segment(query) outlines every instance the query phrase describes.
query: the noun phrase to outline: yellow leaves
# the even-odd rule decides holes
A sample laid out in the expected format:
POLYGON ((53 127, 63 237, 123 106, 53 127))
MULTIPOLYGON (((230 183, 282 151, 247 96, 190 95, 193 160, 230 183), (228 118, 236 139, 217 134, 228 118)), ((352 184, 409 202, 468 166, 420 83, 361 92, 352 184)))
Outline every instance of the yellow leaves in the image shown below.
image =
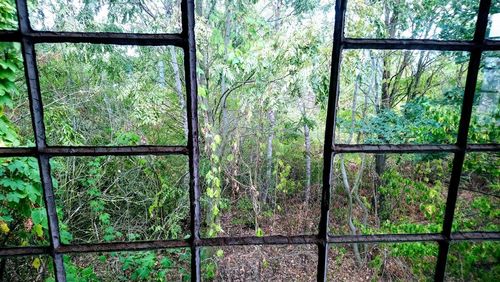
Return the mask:
POLYGON ((4 234, 8 234, 10 232, 10 228, 8 227, 7 223, 6 223, 2 221, 1 223, 0 221, 0 231, 4 234))
POLYGON ((216 251, 216 253, 217 257, 221 258, 222 256, 223 258, 224 252, 222 249, 220 249, 216 251))
POLYGON ((43 237, 43 229, 41 224, 37 224, 34 226, 34 230, 37 236, 41 238, 43 237))
POLYGON ((35 258, 32 263, 32 265, 37 271, 40 268, 41 264, 41 260, 39 258, 35 258))
POLYGON ((433 217, 433 216, 437 211, 437 210, 436 206, 435 206, 431 204, 427 205, 425 205, 424 208, 425 212, 428 218, 429 217, 433 217))
POLYGON ((221 143, 222 139, 220 135, 216 134, 214 137, 214 140, 217 145, 219 145, 221 143))

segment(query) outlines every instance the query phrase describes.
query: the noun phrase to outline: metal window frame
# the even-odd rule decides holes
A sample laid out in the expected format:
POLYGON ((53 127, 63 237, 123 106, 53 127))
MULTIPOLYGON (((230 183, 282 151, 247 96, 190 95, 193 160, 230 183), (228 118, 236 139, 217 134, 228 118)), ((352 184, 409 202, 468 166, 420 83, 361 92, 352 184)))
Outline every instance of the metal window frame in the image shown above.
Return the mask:
POLYGON ((26 0, 16 0, 19 29, 14 31, 0 31, 0 42, 21 42, 32 122, 36 143, 35 147, 0 148, 0 157, 36 157, 38 161, 49 225, 50 245, 41 247, 16 247, 0 248, 0 257, 18 256, 49 255, 53 258, 56 281, 66 281, 63 259, 64 254, 75 253, 152 250, 175 248, 191 248, 191 281, 201 281, 200 248, 211 246, 272 245, 318 245, 317 281, 326 281, 328 268, 328 249, 331 244, 368 243, 438 242, 439 250, 434 277, 435 281, 443 281, 450 242, 456 241, 500 241, 500 232, 451 232, 461 173, 465 155, 470 152, 500 152, 500 144, 466 144, 481 56, 484 51, 500 51, 500 42, 486 39, 485 34, 491 0, 480 0, 474 37, 473 41, 451 41, 420 39, 357 39, 344 37, 345 14, 348 0, 335 0, 335 19, 328 105, 325 134, 323 178, 320 221, 317 235, 225 237, 202 238, 200 232, 201 215, 200 210, 199 157, 197 102, 196 54, 194 27, 194 0, 182 0, 181 6, 182 18, 182 32, 178 34, 157 34, 86 32, 50 32, 33 30, 30 25, 26 0), (188 146, 48 146, 46 142, 42 103, 34 43, 76 43, 158 46, 170 45, 183 48, 184 54, 184 70, 186 74, 186 100, 188 124, 188 146), (335 144, 335 128, 339 91, 339 76, 343 49, 387 49, 461 51, 470 51, 469 64, 457 140, 453 145, 399 145, 335 144), (49 160, 53 156, 91 156, 114 155, 120 156, 141 155, 168 155, 172 154, 189 156, 190 192, 190 238, 185 240, 169 240, 83 244, 61 244, 49 160), (427 153, 446 152, 454 154, 453 164, 449 186, 442 232, 425 234, 336 235, 329 235, 328 228, 330 204, 332 161, 334 154, 366 153, 427 153))

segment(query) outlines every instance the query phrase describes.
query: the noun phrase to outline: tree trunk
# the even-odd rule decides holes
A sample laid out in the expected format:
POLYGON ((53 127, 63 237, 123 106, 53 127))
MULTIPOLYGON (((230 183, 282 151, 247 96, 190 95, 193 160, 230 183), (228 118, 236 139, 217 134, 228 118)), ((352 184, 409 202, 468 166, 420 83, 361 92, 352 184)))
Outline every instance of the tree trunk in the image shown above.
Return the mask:
MULTIPOLYGON (((176 92, 178 97, 179 105, 180 106, 183 120, 183 126, 185 137, 186 139, 188 135, 187 116, 183 89, 182 88, 182 84, 180 75, 179 66, 177 60, 177 55, 175 51, 175 47, 171 46, 172 47, 169 47, 171 58, 171 63, 174 74, 174 77, 176 85, 176 92)), ((163 75, 163 82, 160 82, 164 85, 165 84, 164 79, 164 72, 163 75)), ((163 62, 161 62, 162 64, 161 65, 163 66, 163 62)), ((161 76, 161 71, 160 74, 161 76)))
POLYGON ((203 0, 196 0, 195 3, 195 9, 196 15, 201 17, 203 13, 203 0))
POLYGON ((266 164, 266 182, 263 188, 261 195, 261 200, 263 203, 267 201, 268 193, 272 186, 272 179, 273 157, 273 144, 274 134, 275 118, 275 114, 273 109, 268 110, 268 116, 270 127, 270 131, 268 137, 267 143, 266 164))
MULTIPOLYGON (((224 96, 227 90, 226 73, 224 68, 221 73, 221 96, 220 100, 221 108, 221 120, 219 125, 220 127, 220 135, 222 139, 219 149, 220 156, 222 156, 226 144, 229 139, 227 135, 228 129, 228 116, 226 101, 228 100, 224 96)), ((231 10, 230 1, 226 0, 225 6, 226 6, 225 30, 224 37, 224 53, 223 57, 225 62, 227 62, 228 54, 228 48, 230 43, 231 21, 231 10)))
POLYGON ((305 149, 306 169, 306 177, 305 198, 305 205, 307 206, 308 203, 310 198, 311 182, 311 149, 310 130, 307 121, 307 117, 305 105, 305 102, 303 102, 303 108, 304 130, 305 149))

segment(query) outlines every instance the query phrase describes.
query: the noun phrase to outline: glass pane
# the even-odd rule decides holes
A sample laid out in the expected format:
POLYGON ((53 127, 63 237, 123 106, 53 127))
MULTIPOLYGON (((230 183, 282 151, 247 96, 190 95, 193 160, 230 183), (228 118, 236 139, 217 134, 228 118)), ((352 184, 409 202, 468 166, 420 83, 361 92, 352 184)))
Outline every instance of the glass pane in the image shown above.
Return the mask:
POLYGON ((331 234, 339 235, 352 234, 424 233, 437 233, 441 231, 447 194, 448 181, 450 177, 452 154, 341 154, 334 157, 332 181, 332 192, 329 229, 331 234))
POLYGON ((4 42, 0 42, 0 147, 5 147, 34 146, 33 132, 31 122, 27 91, 25 80, 22 54, 20 43, 4 42))
POLYGON ((313 1, 309 3, 294 3, 299 1, 257 1, 253 4, 240 5, 237 1, 227 1, 225 5, 214 5, 214 13, 219 13, 222 17, 203 17, 207 11, 198 11, 197 39, 200 104, 201 162, 200 169, 202 192, 203 221, 202 232, 206 237, 221 236, 316 234, 318 226, 321 194, 324 129, 328 91, 333 28, 333 1, 313 1))
POLYGON ((469 40, 473 38, 479 3, 477 0, 453 0, 442 2, 423 0, 411 0, 395 1, 377 0, 373 1, 351 0, 348 4, 346 16, 346 37, 357 38, 387 38, 400 39, 398 38, 426 39, 469 40))
POLYGON ((69 281, 190 281, 190 253, 189 249, 166 249, 168 250, 156 251, 122 252, 82 254, 73 254, 64 256, 64 261, 67 279, 69 281))
POLYGON ((202 262, 201 266, 202 272, 202 281, 316 281, 316 277, 318 254, 316 245, 278 245, 276 246, 258 246, 218 247, 202 248, 201 252, 202 262))
POLYGON ((2 266, 2 273, 3 281, 18 282, 30 281, 34 282, 38 282, 47 281, 48 277, 53 277, 53 269, 52 258, 49 256, 40 256, 30 257, 16 257, 2 258, 2 263, 5 263, 4 268, 2 266))
POLYGON ((59 218, 62 228, 67 230, 62 239, 66 244, 70 241, 74 243, 175 239, 184 239, 189 233, 189 207, 187 157, 183 156, 173 156, 157 157, 153 156, 125 157, 108 156, 92 158, 81 157, 53 158, 51 163, 53 175, 57 183, 55 188, 56 202, 60 212, 59 218))
POLYGON ((468 53, 423 51, 350 50, 343 53, 340 83, 340 90, 335 143, 398 144, 408 143, 415 144, 432 144, 455 143, 459 120, 469 56, 468 53))
POLYGON ((438 253, 438 245, 434 243, 425 243, 417 242, 415 243, 383 244, 365 244, 333 245, 330 249, 329 253, 328 276, 328 281, 433 281, 436 262, 436 258, 438 253))
POLYGON ((454 230, 459 231, 496 231, 500 230, 500 169, 499 171, 500 163, 499 153, 468 153, 465 159, 454 218, 454 230))
POLYGON ((488 22, 486 37, 489 39, 494 40, 499 40, 500 38, 500 2, 496 1, 492 1, 488 22))
POLYGON ((2 242, 3 246, 12 246, 49 245, 47 217, 44 203, 38 164, 36 158, 2 158, 0 161, 0 233, 3 237, 2 242))
POLYGON ((450 246, 447 262, 445 278, 446 281, 496 281, 500 275, 500 242, 453 242, 450 246))
POLYGON ((2 2, 0 2, 0 30, 16 30, 18 27, 18 23, 16 9, 16 5, 14 0, 2 0, 2 2))
POLYGON ((63 31, 100 32, 121 32, 144 33, 177 33, 181 31, 181 17, 180 4, 181 0, 156 0, 134 1, 85 1, 79 0, 63 1, 37 0, 34 5, 29 5, 32 27, 36 30, 63 31))
POLYGON ((169 47, 147 47, 80 44, 39 44, 37 47, 41 89, 45 108, 45 118, 47 134, 47 142, 51 145, 177 145, 186 144, 186 117, 183 60, 182 52, 179 48, 169 47))
POLYGON ((482 68, 480 69, 479 74, 475 97, 476 97, 473 108, 473 112, 470 129, 468 135, 469 143, 500 143, 500 78, 500 52, 483 52, 481 64, 482 68))

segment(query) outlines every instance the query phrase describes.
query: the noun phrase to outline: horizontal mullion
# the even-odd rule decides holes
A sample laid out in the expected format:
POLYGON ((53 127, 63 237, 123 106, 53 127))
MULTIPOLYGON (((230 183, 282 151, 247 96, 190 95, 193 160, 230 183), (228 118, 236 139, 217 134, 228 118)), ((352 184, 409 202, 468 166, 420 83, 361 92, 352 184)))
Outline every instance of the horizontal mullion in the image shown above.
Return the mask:
MULTIPOLYGON (((450 240, 446 240, 444 236, 440 233, 418 234, 390 234, 368 235, 341 235, 337 236, 329 235, 327 241, 332 244, 355 243, 390 243, 446 241, 500 241, 500 232, 478 232, 455 232, 451 234, 450 240)), ((56 249, 56 253, 77 253, 100 252, 133 251, 153 250, 175 248, 185 248, 191 246, 190 238, 186 240, 167 240, 105 243, 63 245, 56 249)), ((296 236, 267 236, 259 237, 255 236, 241 237, 227 237, 205 238, 198 240, 194 245, 201 247, 220 246, 218 247, 231 246, 254 245, 290 245, 313 244, 321 244, 322 240, 315 235, 298 235, 296 236)), ((0 248, 0 257, 13 256, 25 256, 45 254, 49 254, 51 250, 47 247, 11 247, 9 248, 0 248)))
POLYGON ((451 233, 450 237, 451 241, 499 241, 500 239, 500 232, 482 232, 478 231, 476 232, 457 232, 451 233))
POLYGON ((144 145, 140 146, 95 146, 97 147, 89 146, 79 146, 73 147, 67 146, 50 146, 40 152, 40 153, 54 156, 93 156, 116 155, 126 156, 131 155, 170 155, 175 154, 184 155, 188 154, 188 148, 185 146, 151 146, 144 145))
MULTIPOLYGON (((381 145, 369 144, 335 144, 332 149, 333 153, 339 154, 344 153, 430 153, 449 152, 451 153, 461 151, 460 147, 456 145, 441 145, 419 144, 385 144, 381 145)), ((500 144, 470 144, 466 147, 466 151, 471 152, 489 152, 500 151, 500 144)))
POLYGON ((500 50, 500 42, 492 40, 485 40, 483 44, 479 44, 472 41, 447 41, 427 39, 376 39, 354 38, 347 38, 342 41, 343 49, 382 49, 395 50, 399 49, 414 50, 429 50, 452 51, 470 51, 478 48, 488 50, 500 50))
POLYGON ((98 243, 90 244, 62 245, 55 251, 58 253, 77 253, 100 252, 132 251, 155 250, 159 249, 180 248, 189 247, 190 245, 189 241, 185 240, 159 240, 155 241, 149 241, 127 242, 98 243))
POLYGON ((25 157, 41 155, 60 156, 93 156, 116 155, 126 156, 131 155, 188 155, 188 150, 187 146, 164 146, 142 145, 140 146, 51 146, 39 151, 33 147, 29 147, 25 148, 21 147, 9 148, 0 148, 0 157, 25 157))
POLYGON ((253 245, 287 245, 310 244, 317 244, 322 241, 315 235, 307 235, 285 236, 281 236, 263 236, 261 237, 257 236, 235 237, 227 237, 205 238, 199 240, 196 245, 201 246, 230 246, 253 245))
POLYGON ((0 31, 0 41, 20 41, 23 37, 31 40, 35 43, 82 43, 103 44, 126 45, 160 46, 169 45, 181 47, 185 47, 187 44, 187 40, 180 34, 152 34, 130 33, 91 32, 62 32, 40 31, 32 31, 24 34, 19 31, 0 31))
POLYGON ((343 235, 337 236, 329 235, 328 239, 328 243, 336 244, 349 243, 402 243, 407 242, 452 241, 496 241, 500 240, 500 232, 484 232, 479 231, 475 232, 456 232, 452 233, 449 241, 440 233, 416 234, 390 234, 368 235, 343 235))
POLYGON ((500 41, 498 40, 485 40, 484 43, 483 50, 488 51, 499 51, 500 49, 500 41))
POLYGON ((438 241, 444 240, 444 236, 439 233, 431 233, 427 234, 388 234, 366 235, 328 235, 328 243, 336 244, 349 243, 387 243, 410 242, 438 241))
POLYGON ((500 151, 500 144, 468 144, 466 150, 469 152, 475 152, 500 151))
POLYGON ((23 157, 36 156, 37 152, 35 147, 11 147, 13 148, 3 147, 5 148, 0 148, 0 157, 23 157))
POLYGON ((417 144, 413 145, 407 144, 386 144, 382 145, 362 144, 335 144, 332 149, 333 153, 421 153, 444 152, 456 152, 461 149, 456 145, 437 145, 417 144))
POLYGON ((50 249, 47 245, 47 247, 37 247, 34 246, 30 247, 14 247, 0 248, 0 257, 22 256, 40 255, 45 254, 50 254, 50 249))

